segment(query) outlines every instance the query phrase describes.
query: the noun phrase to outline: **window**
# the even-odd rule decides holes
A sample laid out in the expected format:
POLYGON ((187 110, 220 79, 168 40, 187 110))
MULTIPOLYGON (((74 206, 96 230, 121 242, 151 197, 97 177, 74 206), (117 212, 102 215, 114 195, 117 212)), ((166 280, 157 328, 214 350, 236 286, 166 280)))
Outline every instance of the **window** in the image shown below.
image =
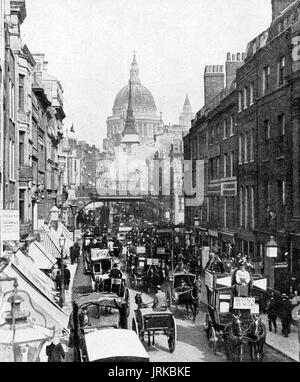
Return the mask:
POLYGON ((264 139, 265 141, 269 141, 270 139, 270 124, 269 120, 265 120, 264 123, 264 139))
POLYGON ((238 94, 238 111, 241 112, 242 110, 242 94, 241 90, 238 94))
POLYGON ((269 205, 270 203, 271 187, 271 185, 269 181, 265 181, 264 184, 264 197, 265 205, 269 205))
POLYGON ((240 186, 239 197, 240 195, 239 200, 239 212, 240 216, 239 218, 241 228, 243 225, 243 188, 241 187, 240 186))
POLYGON ((10 107, 9 108, 9 117, 13 120, 14 120, 15 110, 14 112, 15 106, 15 101, 14 86, 11 81, 11 79, 9 79, 9 99, 10 97, 9 103, 10 107))
POLYGON ((284 85, 285 81, 285 57, 281 57, 278 62, 278 86, 280 86, 284 85))
POLYGON ((219 177, 219 174, 220 170, 219 172, 220 168, 220 160, 218 156, 216 159, 216 179, 220 178, 219 177))
POLYGON ((286 204, 286 182, 281 180, 279 180, 278 183, 278 195, 279 203, 283 206, 287 205, 286 204))
POLYGON ((243 157, 242 153, 243 151, 242 147, 243 141, 243 136, 241 133, 239 136, 239 164, 242 164, 243 162, 243 157))
POLYGON ((248 187, 245 187, 245 202, 244 206, 245 210, 244 216, 245 220, 243 221, 245 221, 244 226, 246 228, 248 228, 248 187))
POLYGON ((253 161, 254 159, 254 132, 253 128, 250 132, 250 161, 253 161))
POLYGON ((231 116, 230 121, 230 136, 234 135, 234 116, 231 116))
POLYGON ((242 108, 247 109, 248 105, 248 98, 247 100, 248 96, 247 98, 248 89, 246 86, 243 90, 243 95, 244 107, 242 108))
POLYGON ((279 135, 281 136, 285 135, 285 116, 284 114, 277 116, 278 122, 278 127, 279 135))
POLYGON ((252 229, 256 228, 255 227, 255 190, 253 186, 251 188, 251 221, 252 229))
POLYGON ((223 159, 223 173, 225 179, 227 176, 227 154, 224 154, 223 159))
POLYGON ((230 155, 230 177, 231 177, 235 176, 233 175, 234 171, 234 152, 232 151, 230 155))
POLYGON ((270 85, 270 68, 271 67, 267 66, 263 69, 263 76, 262 93, 264 94, 269 91, 270 85))
POLYGON ((227 199, 225 196, 224 201, 224 222, 223 220, 224 224, 224 228, 227 228, 227 199))
POLYGON ((19 108, 20 110, 24 110, 25 90, 24 87, 24 82, 25 76, 23 75, 19 75, 19 108))
POLYGON ((254 85, 252 82, 250 85, 250 105, 253 105, 254 103, 254 85))
POLYGON ((227 120, 226 118, 223 122, 223 138, 226 139, 227 137, 227 120))
POLYGON ((244 163, 247 163, 248 161, 248 132, 246 132, 244 138, 244 163))
POLYGON ((19 214, 20 222, 23 223, 24 223, 25 217, 25 190, 20 189, 19 192, 19 214))

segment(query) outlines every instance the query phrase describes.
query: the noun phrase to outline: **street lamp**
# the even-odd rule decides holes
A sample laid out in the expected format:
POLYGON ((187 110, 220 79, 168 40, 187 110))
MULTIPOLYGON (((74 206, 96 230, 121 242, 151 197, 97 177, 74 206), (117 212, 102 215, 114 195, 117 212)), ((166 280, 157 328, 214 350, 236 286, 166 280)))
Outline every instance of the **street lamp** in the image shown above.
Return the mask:
POLYGON ((265 246, 266 250, 266 257, 271 258, 277 258, 278 252, 278 245, 275 240, 274 237, 275 236, 271 236, 269 241, 267 242, 265 246))
POLYGON ((65 301, 64 288, 64 250, 66 239, 64 235, 63 236, 63 232, 59 238, 59 244, 61 251, 61 280, 60 299, 59 304, 62 308, 63 306, 65 301))
POLYGON ((266 243, 265 247, 266 251, 265 264, 264 269, 266 274, 269 278, 269 284, 270 288, 274 289, 275 285, 275 271, 274 267, 275 263, 275 258, 277 258, 278 252, 278 246, 274 238, 274 236, 271 236, 269 241, 266 243))
MULTIPOLYGON (((7 302, 11 304, 11 309, 9 311, 5 311, 2 317, 4 318, 5 322, 0 325, 0 345, 1 349, 0 356, 0 362, 36 362, 42 347, 45 342, 48 341, 54 337, 55 328, 48 328, 44 326, 38 325, 28 320, 30 312, 21 310, 21 303, 25 300, 17 294, 17 278, 13 277, 7 277, 5 278, 0 278, 0 282, 14 281, 14 290, 5 294, 11 294, 7 300, 7 302)), ((30 298, 29 301, 33 308, 30 298)), ((1 273, 5 267, 0 270, 1 273)))

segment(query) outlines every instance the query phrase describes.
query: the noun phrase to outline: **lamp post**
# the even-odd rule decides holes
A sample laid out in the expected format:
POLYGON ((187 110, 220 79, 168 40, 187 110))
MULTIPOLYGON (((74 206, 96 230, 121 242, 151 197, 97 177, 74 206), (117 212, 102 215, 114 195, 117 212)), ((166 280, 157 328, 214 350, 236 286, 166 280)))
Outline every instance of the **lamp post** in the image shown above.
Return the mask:
MULTIPOLYGON (((13 277, 0 278, 0 282, 6 282, 13 281, 13 291, 5 293, 3 299, 5 295, 10 294, 7 300, 11 307, 10 311, 5 311, 2 317, 4 318, 5 323, 0 325, 0 344, 1 348, 0 357, 0 362, 22 362, 27 355, 25 361, 32 362, 37 361, 41 349, 44 343, 54 337, 55 328, 48 328, 29 321, 30 311, 21 311, 21 303, 25 300, 17 294, 17 286, 18 288, 17 278, 13 277)), ((9 263, 7 259, 1 258, 0 274, 9 263)), ((30 298, 29 300, 30 304, 32 305, 30 298)), ((43 315, 34 308, 34 310, 43 315)))
POLYGON ((61 251, 61 283, 59 306, 63 307, 65 301, 64 284, 64 253, 63 253, 65 245, 66 239, 63 233, 62 233, 59 239, 59 244, 61 251))
POLYGON ((266 252, 265 257, 265 272, 269 277, 269 285, 273 290, 275 286, 275 279, 274 270, 275 258, 277 258, 278 252, 278 245, 275 240, 273 235, 271 236, 269 241, 266 243, 265 248, 266 252))

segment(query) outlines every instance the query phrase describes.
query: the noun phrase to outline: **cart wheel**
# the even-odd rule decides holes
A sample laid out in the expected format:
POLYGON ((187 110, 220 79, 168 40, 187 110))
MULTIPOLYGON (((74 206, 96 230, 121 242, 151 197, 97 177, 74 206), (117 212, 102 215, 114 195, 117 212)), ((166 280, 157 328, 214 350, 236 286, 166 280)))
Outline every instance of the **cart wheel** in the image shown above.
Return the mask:
POLYGON ((173 353, 175 349, 175 344, 176 342, 175 337, 173 332, 168 336, 168 340, 169 352, 172 353, 173 353))

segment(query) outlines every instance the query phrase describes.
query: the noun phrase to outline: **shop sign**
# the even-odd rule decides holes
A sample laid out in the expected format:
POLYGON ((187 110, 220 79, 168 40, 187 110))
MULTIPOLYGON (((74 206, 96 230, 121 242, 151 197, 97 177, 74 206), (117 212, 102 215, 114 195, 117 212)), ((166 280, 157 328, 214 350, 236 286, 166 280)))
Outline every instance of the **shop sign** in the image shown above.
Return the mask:
POLYGON ((237 196, 237 183, 235 180, 234 182, 230 182, 224 183, 221 184, 221 196, 237 196))
POLYGON ((20 238, 20 229, 19 214, 19 210, 2 210, 0 213, 1 236, 2 241, 18 241, 20 238))
POLYGON ((166 254, 165 253, 165 248, 163 247, 158 247, 157 250, 157 254, 162 255, 166 254))
POLYGON ((136 249, 136 253, 139 254, 145 254, 146 252, 146 248, 143 246, 137 246, 136 249))

